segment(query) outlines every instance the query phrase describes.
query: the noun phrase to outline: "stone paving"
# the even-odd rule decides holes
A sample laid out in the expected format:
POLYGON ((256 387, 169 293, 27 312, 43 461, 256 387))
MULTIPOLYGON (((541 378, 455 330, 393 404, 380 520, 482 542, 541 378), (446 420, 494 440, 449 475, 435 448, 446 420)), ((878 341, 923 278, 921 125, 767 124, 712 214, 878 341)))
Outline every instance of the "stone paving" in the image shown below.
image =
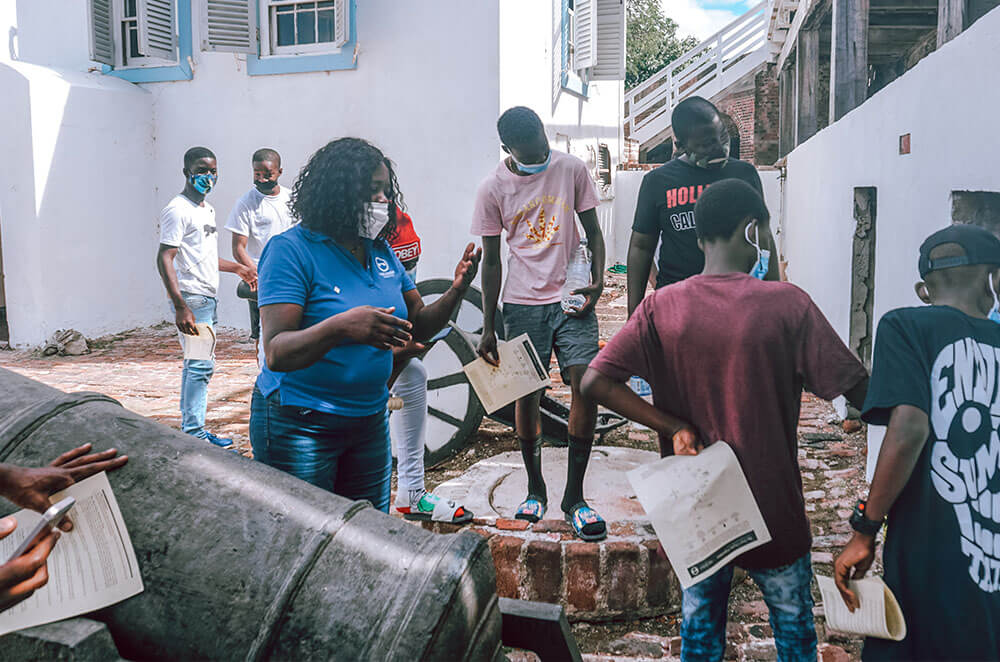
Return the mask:
MULTIPOLYGON (((65 391, 100 391, 118 399, 125 407, 174 427, 179 427, 178 397, 181 372, 181 353, 173 325, 164 324, 91 341, 92 353, 77 357, 41 357, 29 351, 0 351, 0 367, 11 369, 65 391)), ((829 404, 806 396, 803 403, 800 427, 800 457, 806 500, 814 534, 813 559, 817 573, 830 574, 833 557, 850 535, 846 521, 855 499, 864 493, 864 428, 853 422, 840 423, 829 404)), ((250 395, 257 370, 253 344, 243 330, 219 329, 216 372, 209 389, 208 429, 234 439, 241 454, 250 455, 248 429, 250 395)), ((669 660, 677 657, 679 646, 676 616, 603 625, 578 623, 573 628, 589 661, 608 661, 669 660)), ((756 587, 746 578, 737 582, 730 605, 727 660, 776 660, 776 656, 765 606, 756 587)), ((624 278, 609 275, 606 293, 598 310, 602 338, 608 338, 624 323, 624 278)), ((821 605, 816 610, 823 662, 857 660, 860 652, 860 640, 825 631, 821 605)), ((625 440, 629 445, 655 451, 656 443, 648 431, 629 430, 625 440)), ((461 469, 445 469, 441 479, 459 474, 461 469)), ((513 654, 511 659, 531 659, 529 655, 513 654)), ((566 397, 565 389, 557 389, 556 397, 566 397)), ((428 472, 428 482, 434 484, 434 472, 428 472)))

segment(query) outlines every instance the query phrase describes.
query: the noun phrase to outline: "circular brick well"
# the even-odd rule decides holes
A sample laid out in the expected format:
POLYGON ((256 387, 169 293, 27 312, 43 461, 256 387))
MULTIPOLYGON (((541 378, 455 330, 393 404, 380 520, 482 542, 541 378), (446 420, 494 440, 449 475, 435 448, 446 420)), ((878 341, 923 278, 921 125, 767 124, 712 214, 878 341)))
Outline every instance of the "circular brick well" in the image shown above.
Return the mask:
MULTIPOLYGON (((542 462, 550 502, 546 518, 533 525, 512 518, 527 490, 527 480, 519 452, 504 453, 476 463, 462 475, 439 486, 435 493, 462 503, 476 514, 471 529, 488 539, 496 568, 498 596, 563 604, 570 620, 605 620, 659 615, 680 610, 680 586, 668 562, 657 553, 657 539, 624 473, 659 457, 653 452, 617 447, 595 447, 590 458, 584 489, 588 503, 604 517, 608 524, 608 538, 593 544, 576 539, 559 506, 565 482, 567 448, 544 448, 542 462)), ((459 526, 425 523, 426 527, 439 532, 455 532, 459 526)))

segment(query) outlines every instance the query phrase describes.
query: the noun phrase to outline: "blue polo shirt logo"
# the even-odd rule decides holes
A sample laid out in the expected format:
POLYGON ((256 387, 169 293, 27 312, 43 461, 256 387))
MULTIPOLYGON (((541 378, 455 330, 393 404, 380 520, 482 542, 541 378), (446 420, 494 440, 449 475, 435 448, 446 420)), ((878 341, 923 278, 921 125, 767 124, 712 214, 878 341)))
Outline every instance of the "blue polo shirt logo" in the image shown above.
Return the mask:
POLYGON ((386 278, 391 278, 395 276, 395 271, 391 269, 389 262, 384 258, 376 256, 374 259, 374 263, 381 277, 386 278))

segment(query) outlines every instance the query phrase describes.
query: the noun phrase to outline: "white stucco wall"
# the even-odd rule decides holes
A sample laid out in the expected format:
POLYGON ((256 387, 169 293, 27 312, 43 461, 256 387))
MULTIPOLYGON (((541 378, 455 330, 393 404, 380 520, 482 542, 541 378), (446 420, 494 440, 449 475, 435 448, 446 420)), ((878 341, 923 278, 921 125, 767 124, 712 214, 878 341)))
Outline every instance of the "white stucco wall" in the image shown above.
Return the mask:
POLYGON ((877 190, 874 320, 895 307, 920 305, 912 286, 918 280, 917 259, 919 245, 927 235, 951 223, 950 195, 953 190, 1000 190, 994 145, 995 109, 1000 106, 1000 87, 992 83, 1000 66, 1000 10, 995 10, 836 123, 817 134, 788 155, 785 224, 789 278, 809 292, 846 342, 849 332, 854 187, 875 186, 877 190), (899 136, 910 133, 912 154, 898 155, 899 136))
POLYGON ((0 152, 0 225, 7 310, 12 344, 19 346, 41 344, 54 330, 71 327, 91 336, 156 322, 155 287, 135 275, 149 271, 155 246, 154 233, 146 218, 151 205, 152 110, 150 94, 122 81, 94 74, 54 69, 21 62, 0 63, 0 85, 5 99, 0 105, 0 152))

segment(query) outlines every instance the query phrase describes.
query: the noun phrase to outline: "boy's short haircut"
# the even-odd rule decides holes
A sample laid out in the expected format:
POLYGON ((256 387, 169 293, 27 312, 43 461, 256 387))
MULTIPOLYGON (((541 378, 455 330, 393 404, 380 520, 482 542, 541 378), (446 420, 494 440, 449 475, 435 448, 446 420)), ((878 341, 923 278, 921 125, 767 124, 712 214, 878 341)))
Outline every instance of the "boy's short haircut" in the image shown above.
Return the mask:
POLYGON ((497 129, 501 141, 505 146, 517 148, 528 145, 538 139, 539 135, 544 135, 544 126, 538 115, 532 109, 522 106, 515 106, 504 112, 497 121, 497 129))
POLYGON ((281 162, 281 158, 276 150, 269 148, 261 148, 254 152, 252 159, 252 163, 272 162, 280 168, 281 162))
POLYGON ((711 122, 717 117, 722 118, 717 108, 710 101, 698 96, 693 96, 682 101, 674 109, 671 116, 671 124, 677 142, 686 143, 694 126, 711 122))
POLYGON ((731 237, 742 221, 749 217, 753 218, 762 223, 768 223, 770 216, 763 199, 753 187, 745 181, 731 178, 722 180, 712 184, 704 189, 698 198, 694 211, 697 237, 702 240, 727 239, 731 237))
POLYGON ((216 159, 215 154, 209 149, 205 147, 197 146, 189 149, 185 152, 183 161, 184 163, 184 167, 188 169, 197 161, 204 158, 216 159))

